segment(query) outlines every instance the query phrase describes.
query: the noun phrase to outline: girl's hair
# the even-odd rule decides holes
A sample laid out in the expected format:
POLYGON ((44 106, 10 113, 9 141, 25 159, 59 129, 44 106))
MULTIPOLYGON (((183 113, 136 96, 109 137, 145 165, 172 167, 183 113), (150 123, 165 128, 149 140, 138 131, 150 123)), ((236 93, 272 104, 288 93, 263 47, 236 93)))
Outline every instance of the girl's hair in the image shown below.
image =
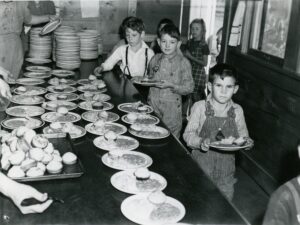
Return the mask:
POLYGON ((209 74, 209 82, 213 83, 216 78, 219 77, 223 80, 226 77, 231 77, 235 79, 235 84, 238 84, 238 75, 236 70, 235 67, 232 66, 228 64, 224 63, 220 63, 218 64, 217 64, 213 67, 210 69, 209 74))
POLYGON ((157 27, 157 36, 159 36, 160 28, 161 25, 164 24, 174 24, 174 23, 171 19, 167 18, 164 18, 160 20, 157 27))
POLYGON ((206 31, 206 27, 205 23, 203 19, 195 19, 191 22, 190 27, 190 33, 191 35, 192 25, 196 23, 200 25, 201 27, 202 25, 202 34, 201 41, 205 41, 206 31))
POLYGON ((173 24, 167 24, 160 30, 159 34, 159 38, 163 37, 162 36, 162 35, 167 34, 173 38, 177 39, 179 42, 180 38, 180 32, 178 28, 173 24))

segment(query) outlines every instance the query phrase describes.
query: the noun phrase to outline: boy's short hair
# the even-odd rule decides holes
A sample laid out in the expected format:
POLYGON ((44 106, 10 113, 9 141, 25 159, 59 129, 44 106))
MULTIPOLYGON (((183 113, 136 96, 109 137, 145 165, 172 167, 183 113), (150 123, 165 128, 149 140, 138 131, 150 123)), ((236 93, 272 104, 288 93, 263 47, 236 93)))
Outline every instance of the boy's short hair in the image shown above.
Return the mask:
POLYGON ((165 24, 174 24, 174 23, 171 19, 167 18, 164 18, 160 20, 157 27, 157 36, 159 36, 160 28, 161 25, 163 24, 167 25, 165 24))
POLYGON ((172 24, 166 24, 161 30, 159 33, 159 38, 160 38, 165 34, 167 34, 173 38, 177 38, 175 39, 180 40, 180 34, 179 30, 176 25, 172 24))
POLYGON ((145 26, 143 22, 140 18, 134 17, 129 18, 125 23, 124 26, 124 30, 125 32, 127 28, 129 28, 140 33, 143 33, 141 32, 145 31, 145 26))
POLYGON ((220 63, 218 64, 217 64, 213 67, 210 69, 209 74, 209 82, 213 83, 217 76, 218 76, 222 79, 224 79, 226 77, 231 77, 235 79, 235 84, 238 84, 238 75, 236 69, 232 66, 228 64, 224 63, 220 63))

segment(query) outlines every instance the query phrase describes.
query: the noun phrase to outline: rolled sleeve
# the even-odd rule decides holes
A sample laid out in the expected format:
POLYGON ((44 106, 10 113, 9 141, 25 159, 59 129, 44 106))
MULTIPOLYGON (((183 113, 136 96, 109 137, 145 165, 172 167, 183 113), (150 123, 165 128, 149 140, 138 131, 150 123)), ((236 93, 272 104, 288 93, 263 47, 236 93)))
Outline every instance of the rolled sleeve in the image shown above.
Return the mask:
POLYGON ((118 61, 122 60, 122 52, 124 52, 125 51, 124 46, 121 46, 117 48, 109 57, 109 59, 108 57, 102 65, 104 70, 104 71, 108 71, 113 69, 113 68, 117 63, 118 61))
POLYGON ((190 62, 185 58, 184 57, 181 63, 181 69, 182 81, 180 85, 176 85, 175 83, 173 91, 178 94, 182 95, 186 95, 193 92, 194 87, 194 83, 192 75, 192 71, 190 62))
POLYGON ((192 106, 191 111, 191 115, 188 123, 183 135, 184 140, 188 146, 194 149, 200 149, 200 144, 201 146, 202 139, 198 134, 201 129, 202 129, 203 123, 205 120, 203 111, 203 107, 205 107, 205 102, 203 101, 199 101, 201 102, 197 102, 192 106))

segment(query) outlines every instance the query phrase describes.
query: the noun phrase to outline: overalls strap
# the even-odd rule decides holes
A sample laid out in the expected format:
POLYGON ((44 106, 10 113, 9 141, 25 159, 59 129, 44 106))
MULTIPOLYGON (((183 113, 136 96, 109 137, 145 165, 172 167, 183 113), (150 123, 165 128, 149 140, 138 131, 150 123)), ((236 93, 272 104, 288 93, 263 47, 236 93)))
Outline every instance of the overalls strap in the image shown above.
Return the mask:
MULTIPOLYGON (((126 49, 125 57, 125 61, 126 65, 125 65, 123 73, 126 74, 125 72, 127 68, 128 73, 128 75, 131 79, 132 78, 130 70, 128 64, 128 52, 129 46, 127 46, 126 49)), ((143 76, 145 76, 146 72, 147 72, 148 58, 148 48, 146 48, 145 51, 145 67, 143 76)))

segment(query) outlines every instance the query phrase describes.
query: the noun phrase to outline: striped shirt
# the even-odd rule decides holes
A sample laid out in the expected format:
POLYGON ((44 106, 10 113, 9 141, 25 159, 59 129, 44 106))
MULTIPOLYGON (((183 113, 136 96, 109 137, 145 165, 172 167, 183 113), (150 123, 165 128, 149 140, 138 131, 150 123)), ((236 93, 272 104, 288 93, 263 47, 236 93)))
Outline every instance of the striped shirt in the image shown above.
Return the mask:
MULTIPOLYGON (((195 103, 192 108, 190 118, 187 126, 183 135, 183 139, 184 139, 188 146, 194 149, 199 149, 202 141, 202 138, 197 134, 199 134, 206 119, 205 111, 206 111, 205 105, 206 101, 210 101, 211 105, 214 107, 213 101, 211 101, 212 98, 210 94, 206 100, 202 100, 195 103)), ((242 137, 247 137, 249 136, 248 131, 246 124, 242 107, 231 100, 227 104, 226 108, 223 112, 219 114, 216 111, 214 116, 219 117, 227 117, 227 113, 229 109, 233 106, 236 115, 235 120, 237 127, 239 136, 242 137)))

